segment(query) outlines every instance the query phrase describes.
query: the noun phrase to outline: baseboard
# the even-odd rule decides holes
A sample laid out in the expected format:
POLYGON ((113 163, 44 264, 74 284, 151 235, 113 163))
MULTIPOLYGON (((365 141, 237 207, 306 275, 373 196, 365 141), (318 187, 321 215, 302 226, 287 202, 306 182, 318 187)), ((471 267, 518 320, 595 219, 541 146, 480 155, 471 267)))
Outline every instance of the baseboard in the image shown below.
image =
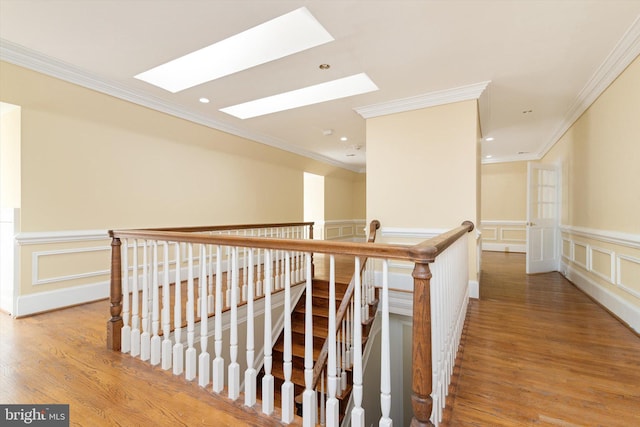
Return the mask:
MULTIPOLYGON (((21 295, 16 298, 15 309, 15 317, 22 317, 34 314, 86 303, 108 298, 110 293, 110 283, 105 281, 87 285, 71 287, 50 291, 21 295)), ((108 316, 108 312, 105 312, 105 316, 108 316)))
POLYGON ((475 280, 469 280, 468 291, 468 297, 478 299, 479 297, 479 282, 475 280))
POLYGON ((634 305, 604 287, 601 286, 574 267, 562 261, 561 270, 567 279, 593 299, 621 321, 637 333, 640 333, 640 307, 634 305))
POLYGON ((526 253, 526 245, 524 244, 497 243, 492 243, 482 242, 482 250, 484 251, 507 252, 526 253))

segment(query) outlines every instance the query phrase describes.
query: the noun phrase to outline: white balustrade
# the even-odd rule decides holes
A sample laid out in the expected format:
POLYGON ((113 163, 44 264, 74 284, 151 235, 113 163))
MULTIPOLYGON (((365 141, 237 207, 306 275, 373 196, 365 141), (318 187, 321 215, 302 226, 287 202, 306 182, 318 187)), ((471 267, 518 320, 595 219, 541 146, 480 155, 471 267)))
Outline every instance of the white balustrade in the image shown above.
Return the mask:
POLYGON ((219 393, 224 389, 224 360, 222 356, 222 312, 223 308, 222 275, 222 250, 219 244, 216 248, 216 264, 215 307, 215 331, 214 346, 215 356, 212 369, 213 373, 213 391, 219 393))
POLYGON ((175 343, 173 347, 173 355, 172 359, 173 363, 173 374, 178 375, 182 374, 184 369, 184 347, 181 340, 182 326, 182 295, 181 290, 182 286, 181 279, 181 244, 176 242, 175 247, 176 268, 175 271, 174 308, 174 335, 175 343))
POLYGON ((135 238, 133 242, 132 288, 132 299, 131 303, 132 307, 131 314, 132 318, 131 321, 132 325, 130 351, 131 356, 136 356, 140 355, 141 347, 141 333, 140 328, 139 305, 138 273, 138 242, 135 238))
POLYGON ((144 361, 149 360, 150 356, 151 337, 149 331, 149 285, 148 274, 149 270, 148 259, 148 247, 146 239, 143 243, 143 269, 142 292, 142 329, 140 349, 140 358, 144 361))
MULTIPOLYGON (((353 327, 353 389, 352 389, 354 405, 351 414, 351 423, 352 427, 365 427, 365 413, 362 406, 363 394, 363 378, 362 355, 362 311, 359 306, 354 312, 353 327)), ((360 274, 355 273, 354 300, 358 305, 362 298, 362 291, 360 274)), ((355 257, 355 271, 360 272, 360 257, 355 257)))
POLYGON ((268 415, 272 414, 274 409, 274 378, 271 372, 272 368, 272 351, 273 341, 272 337, 271 304, 271 294, 273 278, 272 275, 272 267, 271 250, 265 250, 264 257, 265 279, 264 278, 265 288, 264 298, 265 302, 264 327, 264 375, 262 379, 262 412, 268 415))
POLYGON ((390 345, 389 322, 389 296, 388 273, 388 260, 383 260, 383 267, 382 278, 383 284, 382 288, 381 303, 382 308, 381 313, 381 359, 380 388, 381 394, 380 398, 381 408, 381 417, 379 423, 379 427, 392 427, 392 420, 390 419, 391 401, 391 378, 390 345))
POLYGON ((339 424, 339 400, 336 398, 339 381, 337 374, 338 365, 337 367, 336 330, 336 301, 335 278, 335 256, 330 254, 329 302, 328 321, 328 355, 327 370, 328 376, 327 383, 328 395, 326 405, 326 422, 329 427, 337 427, 339 424))
POLYGON ((170 297, 171 292, 170 285, 170 272, 169 249, 169 242, 163 242, 163 278, 162 287, 163 293, 162 318, 162 331, 163 335, 161 359, 162 361, 162 369, 169 370, 172 364, 172 343, 169 336, 171 332, 170 297))
POLYGON ((194 306, 195 302, 194 287, 193 258, 193 244, 188 242, 187 247, 188 268, 187 291, 187 343, 188 347, 186 351, 185 360, 186 364, 185 369, 185 379, 192 382, 196 375, 196 351, 194 347, 195 333, 195 319, 194 306))
POLYGON ((232 262, 231 273, 232 277, 231 294, 230 321, 230 363, 228 369, 228 397, 233 400, 238 398, 240 390, 240 368, 237 362, 238 342, 237 314, 238 292, 238 280, 239 270, 238 259, 239 251, 237 247, 232 250, 232 262))
POLYGON ((160 320, 159 297, 159 277, 158 246, 157 241, 152 241, 152 287, 151 302, 152 310, 152 332, 150 362, 153 366, 160 364, 161 352, 161 339, 159 335, 160 320))
POLYGON ((245 401, 245 406, 253 407, 256 403, 256 390, 257 372, 254 366, 254 315, 254 253, 253 249, 248 250, 248 262, 250 267, 248 270, 248 286, 247 315, 246 357, 247 367, 245 374, 245 385, 244 389, 245 401))
POLYGON ((303 427, 310 427, 315 426, 317 417, 317 409, 316 394, 312 388, 314 360, 313 359, 314 342, 313 333, 313 317, 311 263, 311 254, 307 252, 306 257, 305 311, 305 351, 304 368, 305 390, 303 393, 303 427))
POLYGON ((130 309, 129 271, 128 260, 128 240, 124 239, 121 243, 122 267, 121 279, 122 277, 123 307, 122 316, 123 322, 123 326, 121 330, 121 353, 128 353, 131 348, 131 326, 129 325, 130 309))
POLYGON ((210 356, 207 351, 208 335, 208 298, 206 297, 207 293, 206 260, 206 249, 205 245, 200 245, 200 274, 198 282, 201 296, 200 300, 201 304, 200 314, 201 312, 200 323, 200 338, 201 352, 198 359, 198 383, 200 387, 205 387, 209 384, 210 370, 210 356))

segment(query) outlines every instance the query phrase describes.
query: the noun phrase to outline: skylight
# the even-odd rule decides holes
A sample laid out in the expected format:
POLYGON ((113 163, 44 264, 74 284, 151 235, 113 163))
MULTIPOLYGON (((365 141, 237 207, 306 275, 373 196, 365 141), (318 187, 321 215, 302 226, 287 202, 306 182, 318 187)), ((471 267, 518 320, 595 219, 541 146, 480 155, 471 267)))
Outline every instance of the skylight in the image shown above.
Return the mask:
POLYGON ((364 73, 355 75, 295 90, 219 109, 221 111, 242 119, 246 119, 281 111, 361 94, 378 90, 374 82, 364 73))
POLYGON ((319 23, 305 6, 211 45, 178 58, 139 74, 134 77, 173 93, 262 64, 315 47, 334 40, 324 27, 319 23))

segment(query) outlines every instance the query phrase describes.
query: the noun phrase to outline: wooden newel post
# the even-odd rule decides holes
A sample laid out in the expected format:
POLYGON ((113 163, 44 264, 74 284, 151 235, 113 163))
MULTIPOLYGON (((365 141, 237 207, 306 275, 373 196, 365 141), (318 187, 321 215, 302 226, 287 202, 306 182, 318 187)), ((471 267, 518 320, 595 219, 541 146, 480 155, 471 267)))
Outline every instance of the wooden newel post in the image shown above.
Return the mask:
POLYGON ((111 266, 110 293, 110 311, 111 317, 107 324, 107 348, 116 351, 120 351, 121 347, 121 330, 123 325, 123 321, 121 316, 122 310, 122 299, 121 260, 121 240, 112 236, 112 241, 111 245, 112 249, 111 266))
POLYGON ((430 420, 433 403, 431 395, 432 391, 432 361, 431 328, 430 281, 432 276, 428 263, 416 263, 412 275, 414 279, 413 313, 412 346, 412 399, 413 417, 411 423, 411 427, 424 426, 433 426, 430 420))

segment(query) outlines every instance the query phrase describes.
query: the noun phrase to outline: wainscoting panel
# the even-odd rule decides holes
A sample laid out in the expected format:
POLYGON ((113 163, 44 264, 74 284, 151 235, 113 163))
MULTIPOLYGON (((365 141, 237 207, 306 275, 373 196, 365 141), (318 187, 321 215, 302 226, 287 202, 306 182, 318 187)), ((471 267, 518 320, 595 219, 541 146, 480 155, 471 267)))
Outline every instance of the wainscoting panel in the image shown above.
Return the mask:
POLYGON ((562 259, 561 272, 571 281, 636 331, 640 333, 640 235, 635 235, 574 227, 561 226, 562 238, 562 259))
POLYGON ((526 253, 526 225, 525 221, 513 220, 515 221, 501 220, 487 220, 481 222, 482 244, 482 250, 505 252, 513 252, 526 253))
POLYGON ((317 227, 321 229, 322 233, 320 237, 325 240, 333 240, 357 242, 363 242, 366 238, 366 220, 362 219, 357 219, 355 220, 329 220, 322 223, 317 223, 314 227, 314 233, 317 227))

